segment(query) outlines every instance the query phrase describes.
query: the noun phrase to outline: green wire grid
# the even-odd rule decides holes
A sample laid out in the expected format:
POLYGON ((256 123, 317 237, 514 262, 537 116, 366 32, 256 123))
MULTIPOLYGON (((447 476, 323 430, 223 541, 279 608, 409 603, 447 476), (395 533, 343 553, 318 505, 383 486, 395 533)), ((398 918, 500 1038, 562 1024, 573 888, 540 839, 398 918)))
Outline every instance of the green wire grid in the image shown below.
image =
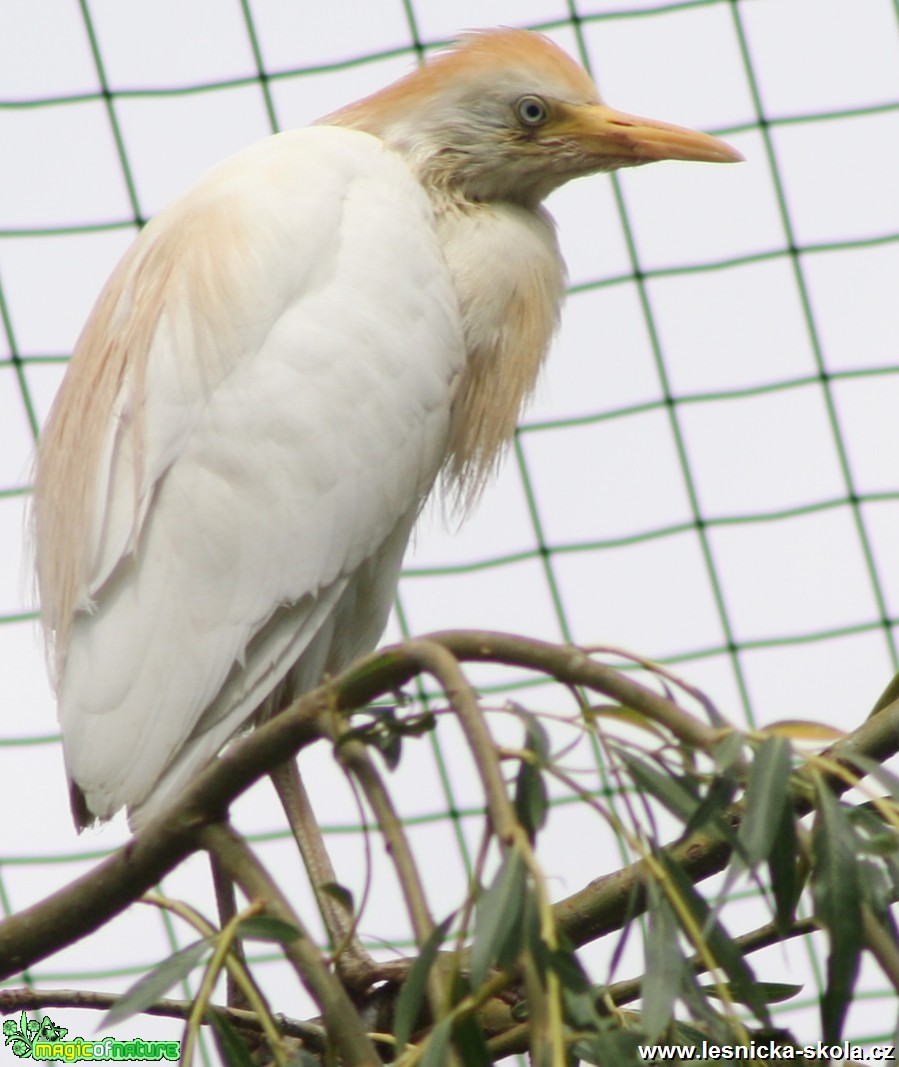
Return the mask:
MULTIPOLYGON (((527 17, 526 25, 555 35, 604 81, 597 43, 621 27, 638 34, 696 19, 711 20, 738 60, 738 79, 749 104, 715 132, 732 139, 751 138, 752 162, 771 184, 779 237, 763 247, 659 264, 644 249, 628 176, 607 178, 611 191, 624 256, 618 263, 598 254, 588 277, 575 277, 568 310, 593 297, 628 292, 637 303, 657 383, 650 397, 609 405, 588 396, 581 414, 530 413, 522 425, 504 474, 521 492, 524 546, 502 551, 482 549, 461 561, 409 560, 398 600, 393 635, 420 633, 423 598, 430 602, 425 617, 440 616, 441 597, 455 583, 504 574, 538 575, 545 610, 515 627, 523 634, 584 642, 594 638, 573 610, 570 566, 687 539, 697 547, 716 618, 717 639, 634 649, 677 667, 689 679, 706 664, 727 675, 727 710, 749 726, 775 716, 753 695, 752 656, 833 648, 856 639, 876 638, 884 677, 866 680, 872 695, 897 667, 895 610, 890 608, 889 573, 893 561, 876 550, 870 510, 899 504, 899 470, 888 487, 861 488, 853 467, 854 439, 841 413, 838 390, 854 383, 874 383, 888 390, 899 368, 884 361, 842 369, 832 365, 809 270, 826 259, 888 255, 899 245, 899 226, 891 221, 879 232, 804 241, 777 137, 782 133, 899 116, 899 75, 888 98, 785 112, 765 106, 766 84, 753 48, 754 7, 766 0, 695 0, 664 4, 536 1, 516 16, 504 2, 484 0, 477 22, 508 24, 527 17), (655 287, 671 279, 712 279, 766 264, 787 266, 812 361, 807 371, 727 388, 678 388, 655 287), (824 407, 840 480, 833 492, 787 506, 726 511, 707 507, 688 427, 690 412, 764 397, 797 398, 811 391, 824 407), (835 624, 777 628, 752 635, 740 624, 716 537, 720 531, 754 531, 827 515, 848 517, 873 611, 835 624), (591 538, 554 536, 559 520, 547 507, 535 464, 544 445, 565 433, 636 426, 641 418, 659 416, 666 425, 688 507, 676 520, 591 538)), ((283 67, 267 59, 265 27, 275 5, 265 0, 238 0, 249 63, 235 76, 156 85, 121 85, 109 73, 117 44, 102 32, 108 6, 99 0, 58 0, 74 10, 87 41, 96 89, 0 99, 0 116, 41 117, 94 103, 102 107, 127 207, 43 225, 0 224, 0 360, 0 389, 14 393, 31 437, 36 437, 46 408, 35 382, 61 368, 69 352, 20 343, 17 326, 19 283, 10 273, 4 248, 27 241, 129 235, 151 215, 123 110, 132 104, 165 102, 175 107, 214 93, 258 91, 262 112, 256 136, 290 125, 287 89, 314 96, 328 79, 361 73, 377 84, 445 42, 445 13, 434 0, 378 0, 355 10, 392 19, 404 29, 394 42, 283 67)), ((0 916, 33 901, 106 852, 77 844, 66 827, 46 835, 46 848, 8 849, 0 843, 0 916)), ((409 827, 448 827, 462 872, 472 870, 471 824, 477 813, 454 772, 454 753, 438 733, 426 740, 436 773, 430 807, 409 817, 409 827)), ((139 959, 116 967, 90 961, 90 942, 36 968, 26 981, 114 988, 186 940, 166 917, 139 959)), ((0 728, 0 770, 40 754, 40 773, 59 744, 49 719, 29 734, 17 724, 0 728)), ((887 1040, 882 1005, 891 995, 876 975, 851 1018, 853 1040, 887 1040)), ((545 688, 524 676, 477 675, 488 699, 541 703, 545 688)), ((899 41, 899 7, 894 0, 834 0, 847 20, 874 8, 899 41)), ((33 626, 33 614, 23 596, 13 604, 0 603, 0 636, 33 626)), ((816 988, 806 988, 807 997, 775 1008, 786 1026, 814 1018, 816 988)), ((0 506, 19 506, 28 493, 28 456, 21 456, 19 479, 0 485, 0 506)), ((334 842, 360 833, 359 824, 323 816, 334 842)), ((821 944, 808 940, 809 971, 820 986, 823 969, 821 944)), ((262 827, 252 836, 262 850, 284 842, 284 834, 262 827)), ((318 23, 347 18, 344 8, 314 12, 318 23)), ((596 752, 598 780, 614 800, 596 752)), ((474 601, 468 625, 479 626, 480 606, 474 601)), ((416 696, 427 705, 434 695, 421 685, 416 696)), ((866 710, 862 696, 850 712, 860 719, 866 710)), ((651 612, 653 590, 637 590, 651 612)), ((204 1045, 204 1063, 214 1063, 214 1050, 204 1045)), ((785 22, 792 3, 781 3, 785 22)), ((802 52, 794 59, 801 76, 802 52)))

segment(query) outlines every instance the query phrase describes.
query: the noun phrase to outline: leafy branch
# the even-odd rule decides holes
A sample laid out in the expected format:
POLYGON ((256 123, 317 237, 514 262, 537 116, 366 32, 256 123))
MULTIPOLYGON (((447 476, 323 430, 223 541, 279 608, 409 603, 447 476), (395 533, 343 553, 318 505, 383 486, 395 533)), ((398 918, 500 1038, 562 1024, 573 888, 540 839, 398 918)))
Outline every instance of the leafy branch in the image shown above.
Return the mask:
MULTIPOLYGON (((262 1034, 276 1063, 288 1063, 287 1037, 315 1056, 331 1048, 347 1064, 373 1064, 386 1057, 408 1067, 457 1061, 478 1066, 515 1050, 560 1067, 573 1055, 594 1062, 635 1062, 637 1042, 674 1034, 685 1044, 701 1036, 745 1044, 757 1033, 775 1033, 768 1004, 792 991, 757 979, 747 957, 760 946, 822 928, 830 944, 826 987, 821 996, 822 1033, 827 1041, 839 1040, 863 952, 868 951, 899 990, 899 938, 890 910, 899 893, 899 780, 882 765, 899 747, 899 700, 894 682, 871 716, 845 737, 811 724, 788 723, 742 733, 698 691, 659 666, 635 659, 642 679, 597 659, 599 652, 488 632, 447 632, 396 645, 365 658, 226 750, 174 804, 124 846, 70 886, 0 924, 0 977, 10 977, 96 929, 135 901, 193 852, 205 850, 244 893, 247 906, 224 917, 221 931, 183 905, 167 902, 195 925, 201 940, 162 963, 117 1002, 111 1011, 157 1010, 186 1018, 187 1058, 200 1025, 212 1022, 229 1062, 245 1062, 242 1034, 262 1034), (418 945, 410 959, 341 968, 321 952, 274 878, 227 820, 228 805, 253 782, 316 740, 326 742, 371 812, 387 846, 418 945), (447 714, 458 720, 484 796, 485 825, 474 879, 454 913, 438 922, 432 913, 426 881, 375 755, 392 767, 402 758, 404 741, 429 732, 447 714), (560 788, 606 821, 630 854, 629 863, 553 903, 539 857, 553 796, 560 788), (478 661, 510 666, 552 679, 571 697, 570 716, 505 706, 524 731, 520 748, 496 744, 490 718, 463 668, 478 661), (264 923, 322 1013, 316 1020, 290 1022, 272 1014, 236 948, 256 923, 264 923), (770 902, 771 923, 734 937, 724 923, 728 896, 741 879, 749 879, 770 902), (385 710, 370 705, 425 673, 435 681, 442 708, 385 710), (639 915, 648 914, 644 977, 614 980, 625 939, 639 915), (581 784, 568 757, 583 739, 596 746, 612 792, 581 784), (591 980, 577 956, 581 946, 620 932, 607 975, 591 980), (204 967, 200 996, 189 1009, 159 998, 189 970, 204 967), (210 994, 221 968, 228 968, 245 1008, 213 1006, 210 994), (726 873, 716 899, 706 899, 695 886, 719 871, 726 873), (796 918, 801 899, 814 913, 813 921, 796 918), (623 1008, 639 998, 639 1014, 623 1008), (842 799, 853 788, 863 800, 842 799), (491 856, 494 873, 483 885, 491 856)), ((0 1012, 59 1003, 64 994, 13 990, 0 992, 0 1012)), ((79 993, 83 1005, 108 1006, 108 998, 79 993)))

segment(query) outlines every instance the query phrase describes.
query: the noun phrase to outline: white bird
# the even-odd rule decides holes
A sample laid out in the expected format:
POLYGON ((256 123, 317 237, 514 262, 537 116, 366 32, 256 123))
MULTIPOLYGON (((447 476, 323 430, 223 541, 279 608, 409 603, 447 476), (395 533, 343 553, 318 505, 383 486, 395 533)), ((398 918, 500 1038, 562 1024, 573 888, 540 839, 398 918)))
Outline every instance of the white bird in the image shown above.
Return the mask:
POLYGON ((547 38, 518 29, 472 33, 421 70, 307 129, 273 135, 218 166, 147 225, 109 279, 82 333, 40 443, 34 506, 36 572, 58 701, 74 818, 79 828, 127 806, 134 824, 161 809, 244 724, 264 718, 374 646, 386 624, 410 530, 439 475, 453 497, 471 500, 494 468, 532 389, 557 322, 566 277, 550 217, 540 204, 553 189, 578 176, 664 159, 735 161, 740 154, 711 136, 622 114, 602 105, 589 75, 547 38))

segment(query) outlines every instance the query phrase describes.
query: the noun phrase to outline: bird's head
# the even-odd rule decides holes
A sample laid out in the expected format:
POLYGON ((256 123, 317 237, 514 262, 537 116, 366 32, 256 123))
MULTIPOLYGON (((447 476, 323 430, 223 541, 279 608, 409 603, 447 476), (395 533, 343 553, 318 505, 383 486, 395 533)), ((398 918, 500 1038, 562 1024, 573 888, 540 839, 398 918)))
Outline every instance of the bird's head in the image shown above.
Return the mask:
POLYGON ((739 152, 710 135, 618 112, 602 103, 590 76, 548 38, 529 31, 506 29, 468 33, 457 45, 398 82, 321 120, 364 130, 377 136, 406 159, 423 183, 475 201, 508 200, 534 206, 558 185, 578 176, 666 159, 729 162, 741 160, 739 152))

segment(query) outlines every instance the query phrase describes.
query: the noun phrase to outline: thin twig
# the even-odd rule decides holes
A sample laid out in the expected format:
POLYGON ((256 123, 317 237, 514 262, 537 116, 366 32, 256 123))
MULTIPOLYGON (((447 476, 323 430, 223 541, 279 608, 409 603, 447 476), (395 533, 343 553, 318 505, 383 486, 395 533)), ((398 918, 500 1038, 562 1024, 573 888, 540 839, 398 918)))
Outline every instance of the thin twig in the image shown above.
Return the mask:
POLYGON ((463 673, 455 656, 441 644, 425 639, 407 642, 404 648, 408 654, 437 679, 457 717, 467 740, 482 783, 493 828, 504 847, 511 844, 518 828, 518 822, 508 796, 494 742, 484 722, 475 693, 463 673))
POLYGON ((295 759, 291 759, 271 771, 271 778, 280 799, 299 850, 333 950, 338 971, 343 979, 354 987, 365 988, 378 969, 375 962, 359 941, 354 917, 327 887, 339 883, 295 759))
MULTIPOLYGON (((210 865, 220 927, 224 929, 237 913, 237 908, 233 882, 222 869, 215 855, 210 853, 210 865)), ((249 1006, 245 996, 230 969, 227 973, 227 987, 226 994, 229 1007, 247 1009, 249 1006)), ((232 952, 245 968, 247 964, 242 943, 238 941, 232 946, 232 952)))
POLYGON ((681 742, 695 748, 706 749, 720 739, 721 731, 708 725, 673 702, 617 670, 593 659, 583 650, 575 646, 557 645, 489 631, 446 631, 425 635, 420 641, 442 645, 460 661, 490 661, 522 667, 550 675, 561 682, 594 690, 640 712, 669 731, 681 742))
POLYGON ((335 1049, 348 1067, 375 1067, 381 1062, 357 1012, 340 982, 328 968, 300 919, 247 844, 228 824, 216 824, 203 828, 199 835, 202 846, 217 855, 223 867, 240 887, 248 898, 263 900, 268 913, 294 927, 300 935, 283 946, 284 953, 322 1013, 326 1029, 335 1049))

